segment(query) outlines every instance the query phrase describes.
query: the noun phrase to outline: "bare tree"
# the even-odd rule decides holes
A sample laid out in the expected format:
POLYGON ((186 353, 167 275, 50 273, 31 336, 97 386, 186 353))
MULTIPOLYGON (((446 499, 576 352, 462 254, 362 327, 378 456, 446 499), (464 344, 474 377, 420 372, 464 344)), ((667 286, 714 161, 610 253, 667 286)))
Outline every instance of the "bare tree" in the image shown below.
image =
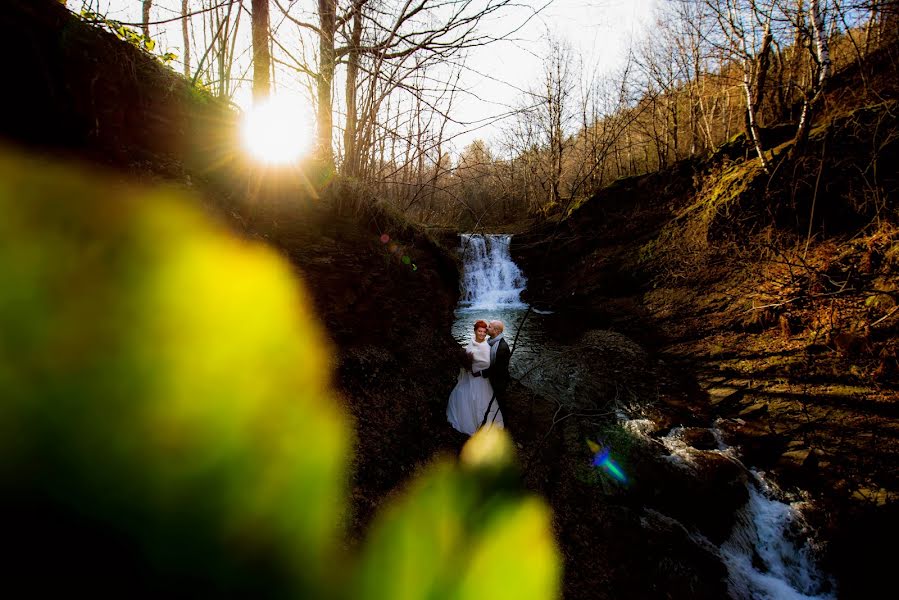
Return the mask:
POLYGON ((149 27, 151 9, 153 4, 153 0, 142 0, 142 24, 141 26, 143 34, 146 38, 150 38, 149 27))
POLYGON ((358 84, 363 28, 363 17, 362 10, 367 0, 353 0, 350 18, 350 32, 348 42, 346 84, 345 88, 346 118, 344 132, 344 151, 343 172, 349 175, 358 175, 361 169, 361 158, 358 145, 359 132, 357 99, 359 94, 358 84))
MULTIPOLYGON (((630 108, 633 103, 631 93, 632 63, 630 59, 621 68, 590 84, 590 92, 582 98, 581 116, 581 130, 575 137, 575 146, 570 154, 569 183, 572 196, 586 196, 605 183, 612 172, 610 160, 621 146, 621 140, 641 114, 639 110, 630 108)), ((621 174, 615 169, 613 177, 617 177, 621 174)))
POLYGON ((572 116, 571 98, 576 84, 571 69, 573 57, 570 44, 554 36, 549 36, 547 52, 543 62, 543 79, 539 88, 530 92, 534 108, 533 114, 545 148, 547 160, 544 185, 547 195, 544 210, 559 210, 562 205, 562 172, 567 146, 566 142, 572 116))
POLYGON ((811 42, 808 47, 814 63, 814 71, 810 88, 803 95, 803 105, 795 138, 794 151, 799 151, 804 148, 809 132, 814 109, 824 90, 830 75, 831 67, 831 61, 826 29, 826 11, 822 8, 820 0, 809 0, 808 16, 811 27, 811 42))
POLYGON ((244 0, 204 0, 204 7, 201 11, 202 39, 205 49, 198 60, 192 79, 195 83, 201 79, 220 97, 230 98, 235 90, 235 80, 232 75, 242 11, 244 0))
MULTIPOLYGON (((511 0, 395 0, 382 0, 374 4, 368 0, 348 0, 347 6, 341 7, 338 0, 318 0, 317 22, 293 14, 289 7, 279 6, 290 21, 316 37, 318 42, 317 65, 300 58, 296 68, 314 78, 317 89, 317 142, 324 160, 333 161, 334 102, 333 97, 334 78, 338 67, 346 62, 348 68, 346 89, 347 93, 366 89, 356 80, 363 72, 368 80, 385 78, 394 89, 401 87, 402 81, 396 75, 409 76, 409 69, 419 68, 431 63, 448 61, 468 48, 492 42, 495 38, 477 33, 477 26, 483 18, 508 5, 511 0), (396 68, 396 64, 403 64, 413 55, 424 59, 411 62, 405 70, 396 68), (363 57, 370 60, 362 70, 363 57)), ((358 132, 344 133, 344 164, 356 170, 361 163, 358 153, 360 145, 358 132)), ((359 117, 359 98, 346 101, 347 122, 358 129, 366 124, 359 117)), ((371 108, 376 114, 378 101, 371 108)))
POLYGON ((191 68, 190 65, 190 46, 189 23, 189 0, 182 0, 181 9, 182 21, 181 19, 183 46, 182 54, 183 66, 183 73, 185 77, 190 77, 191 68))
POLYGON ((688 77, 684 60, 678 60, 679 54, 678 36, 674 35, 667 20, 658 19, 656 26, 657 34, 650 40, 646 40, 638 49, 635 63, 646 84, 646 99, 650 104, 651 110, 647 111, 648 126, 645 133, 653 140, 656 149, 658 168, 664 168, 672 156, 675 161, 681 158, 680 142, 681 128, 680 112, 682 92, 688 77))
POLYGON ((269 46, 270 27, 269 18, 269 0, 252 0, 251 8, 252 12, 253 79, 253 96, 256 101, 269 96, 271 87, 271 58, 269 46))
MULTIPOLYGON (((772 24, 773 14, 777 7, 776 0, 685 0, 693 4, 708 20, 717 24, 717 28, 711 28, 707 31, 695 30, 702 36, 705 43, 724 52, 726 57, 737 62, 741 67, 741 84, 745 108, 745 127, 747 135, 764 169, 769 169, 769 160, 765 153, 760 124, 760 110, 765 88, 765 82, 770 64, 770 56, 773 38, 772 24)), ((706 19, 702 19, 695 26, 706 23, 706 19)))

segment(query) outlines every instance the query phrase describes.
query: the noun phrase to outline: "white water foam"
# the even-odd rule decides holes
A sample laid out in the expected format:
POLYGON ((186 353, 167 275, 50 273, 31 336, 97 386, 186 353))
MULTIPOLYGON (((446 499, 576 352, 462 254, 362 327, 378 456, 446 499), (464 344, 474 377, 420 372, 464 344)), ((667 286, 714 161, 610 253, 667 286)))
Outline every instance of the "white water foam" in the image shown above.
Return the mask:
POLYGON ((761 475, 753 472, 756 482, 749 485, 749 500, 737 516, 737 522, 730 538, 720 547, 720 555, 729 572, 728 588, 732 597, 738 600, 827 600, 836 598, 833 583, 820 572, 815 563, 815 549, 810 530, 802 515, 802 503, 785 503, 776 499, 776 491, 761 475))
POLYGON ((512 261, 510 253, 511 235, 461 234, 461 249, 463 265, 461 308, 473 309, 526 308, 526 304, 521 301, 520 296, 526 285, 526 279, 516 264, 512 261))
MULTIPOLYGON (((787 503, 779 500, 780 492, 759 473, 750 470, 747 482, 748 502, 736 515, 736 523, 729 539, 714 550, 728 570, 728 589, 730 596, 736 600, 831 600, 837 598, 834 583, 819 570, 815 562, 816 549, 811 528, 807 525, 802 514, 803 502, 787 503)), ((688 468, 693 466, 693 457, 700 452, 711 452, 723 455, 739 463, 735 450, 723 442, 720 430, 714 427, 710 430, 719 446, 719 450, 699 451, 682 440, 683 428, 675 428, 659 441, 646 434, 654 429, 652 422, 645 419, 630 419, 622 413, 619 417, 622 426, 637 435, 663 445, 669 452, 667 460, 688 468)), ((691 536, 699 545, 706 546, 707 540, 695 531, 691 536)))
POLYGON ((710 430, 719 448, 713 450, 698 450, 683 440, 684 427, 673 427, 668 434, 659 440, 668 451, 670 455, 664 458, 674 464, 684 467, 692 467, 695 463, 696 458, 704 453, 711 453, 723 456, 743 466, 739 460, 734 449, 723 443, 720 432, 715 427, 710 430))

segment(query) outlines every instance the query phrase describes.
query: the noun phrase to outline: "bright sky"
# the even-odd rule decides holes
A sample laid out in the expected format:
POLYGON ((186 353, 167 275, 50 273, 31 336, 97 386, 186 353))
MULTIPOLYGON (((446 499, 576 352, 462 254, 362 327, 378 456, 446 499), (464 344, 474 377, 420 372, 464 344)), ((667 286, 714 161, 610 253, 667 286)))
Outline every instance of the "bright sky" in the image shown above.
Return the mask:
MULTIPOLYGON (((457 151, 475 139, 496 140, 501 134, 504 123, 496 119, 521 103, 522 91, 539 84, 542 70, 540 56, 545 50, 547 31, 568 41, 587 66, 601 73, 613 70, 622 63, 631 39, 640 37, 652 20, 652 9, 660 0, 519 0, 519 7, 509 9, 482 25, 493 36, 506 33, 526 20, 536 7, 546 6, 509 40, 470 50, 462 82, 463 94, 456 99, 453 116, 468 125, 449 127, 457 151)), ((126 22, 139 22, 141 18, 141 0, 68 0, 69 7, 77 11, 83 3, 110 18, 126 22)), ((161 51, 172 50, 181 57, 181 24, 177 22, 151 27, 151 32, 161 51)), ((181 0, 155 0, 150 21, 173 18, 180 14, 181 0)), ((250 100, 249 85, 245 85, 233 98, 238 105, 247 106, 250 100)), ((273 23, 281 11, 272 3, 273 23)), ((249 37, 248 20, 242 28, 249 37)), ((302 86, 290 86, 298 92, 302 86)))
MULTIPOLYGON (((652 22, 652 11, 658 0, 553 0, 509 41, 501 41, 473 51, 467 63, 469 70, 463 87, 472 92, 459 107, 458 119, 475 123, 482 122, 484 127, 460 135, 456 142, 457 146, 463 146, 476 138, 495 139, 505 124, 501 122, 490 124, 496 115, 500 115, 520 104, 523 92, 538 85, 542 74, 541 54, 545 53, 547 32, 570 43, 575 53, 583 59, 585 65, 601 73, 612 71, 624 62, 631 39, 643 34, 646 25, 652 22)), ((500 33, 511 19, 506 18, 500 23, 489 23, 490 28, 500 33)))

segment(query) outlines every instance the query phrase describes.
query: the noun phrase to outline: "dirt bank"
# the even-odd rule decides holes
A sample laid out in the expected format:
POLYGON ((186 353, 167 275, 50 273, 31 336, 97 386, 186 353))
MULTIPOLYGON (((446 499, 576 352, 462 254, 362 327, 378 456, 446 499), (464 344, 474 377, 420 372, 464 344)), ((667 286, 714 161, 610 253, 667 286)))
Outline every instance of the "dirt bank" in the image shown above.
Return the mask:
POLYGON ((235 145, 235 112, 196 89, 189 82, 144 52, 78 20, 54 0, 14 0, 0 15, 0 47, 18 59, 11 64, 17 92, 4 94, 0 136, 5 144, 108 168, 131 180, 171 183, 192 189, 214 216, 230 224, 237 234, 266 240, 293 264, 311 295, 333 346, 335 383, 357 426, 353 494, 354 533, 362 532, 376 506, 422 464, 441 451, 455 453, 464 441, 445 425, 445 401, 454 383, 456 364, 443 360, 457 347, 449 332, 458 292, 458 268, 454 258, 422 232, 386 211, 356 189, 327 186, 312 166, 300 173, 258 173, 243 161, 235 145), (34 121, 20 118, 28 113, 40 115, 34 121), (312 193, 310 180, 322 184, 312 193))
MULTIPOLYGON (((805 232, 806 223, 741 230, 728 230, 730 222, 705 222, 699 239, 695 217, 718 172, 704 163, 682 163, 662 173, 621 181, 600 193, 565 220, 542 225, 516 236, 512 252, 529 278, 529 301, 565 314, 573 339, 581 329, 606 328, 632 337, 648 351, 657 392, 646 414, 660 425, 653 435, 662 437, 675 425, 707 427, 716 421, 727 442, 738 447, 746 464, 765 472, 788 491, 806 494, 814 501, 808 515, 825 542, 824 567, 837 577, 841 597, 863 598, 887 586, 889 561, 877 548, 886 547, 899 532, 899 481, 895 465, 899 463, 899 388, 896 384, 897 315, 895 309, 897 231, 886 209, 879 220, 846 202, 846 153, 839 153, 840 165, 823 169, 822 189, 832 189, 835 196, 824 200, 830 218, 843 218, 841 228, 831 224, 832 235, 807 246, 797 230, 805 232), (851 221, 838 215, 854 211, 851 221), (839 181, 828 184, 828 171, 839 181), (853 230, 852 222, 868 224, 853 230)), ((762 224, 767 198, 750 186, 729 210, 731 220, 762 224)), ((837 117, 817 130, 820 139, 854 148, 859 136, 842 125, 861 117, 852 111, 848 119, 837 117)), ((889 108, 878 115, 896 129, 895 117, 889 108)), ((615 376, 598 365, 599 376, 615 376)))

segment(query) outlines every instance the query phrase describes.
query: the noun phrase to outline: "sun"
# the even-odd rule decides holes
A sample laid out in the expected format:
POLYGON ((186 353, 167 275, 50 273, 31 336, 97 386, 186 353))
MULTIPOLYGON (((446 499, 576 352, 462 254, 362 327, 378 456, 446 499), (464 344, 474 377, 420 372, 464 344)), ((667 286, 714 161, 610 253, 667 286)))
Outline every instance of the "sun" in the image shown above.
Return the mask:
POLYGON ((312 139, 312 120, 309 115, 307 105, 301 100, 272 97, 258 103, 243 114, 241 126, 241 137, 243 145, 256 161, 270 165, 285 165, 295 162, 310 148, 312 139))

